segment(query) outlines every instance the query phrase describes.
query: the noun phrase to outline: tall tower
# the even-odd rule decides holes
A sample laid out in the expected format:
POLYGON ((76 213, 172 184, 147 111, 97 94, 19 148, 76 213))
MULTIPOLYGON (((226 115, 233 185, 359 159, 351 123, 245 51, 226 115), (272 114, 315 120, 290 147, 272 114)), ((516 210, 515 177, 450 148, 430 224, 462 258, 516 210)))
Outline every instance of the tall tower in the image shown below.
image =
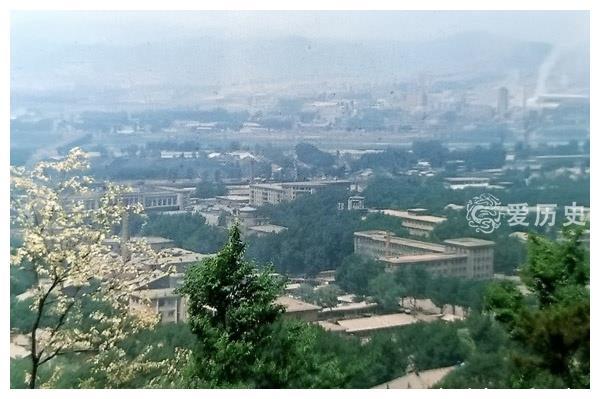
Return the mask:
POLYGON ((505 117, 508 111, 509 105, 509 92, 507 88, 505 87, 500 87, 498 91, 497 106, 497 113, 498 117, 503 118, 505 117))

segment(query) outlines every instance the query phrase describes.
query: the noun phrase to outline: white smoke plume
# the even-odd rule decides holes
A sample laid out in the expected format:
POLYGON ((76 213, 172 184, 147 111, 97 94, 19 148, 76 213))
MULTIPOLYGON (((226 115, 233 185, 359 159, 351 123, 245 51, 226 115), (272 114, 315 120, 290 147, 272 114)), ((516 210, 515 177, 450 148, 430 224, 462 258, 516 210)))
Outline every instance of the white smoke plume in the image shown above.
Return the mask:
POLYGON ((548 55, 545 59, 540 66, 538 70, 538 77, 535 92, 535 97, 540 95, 547 94, 546 89, 546 83, 551 72, 557 62, 562 51, 559 46, 554 46, 548 55))

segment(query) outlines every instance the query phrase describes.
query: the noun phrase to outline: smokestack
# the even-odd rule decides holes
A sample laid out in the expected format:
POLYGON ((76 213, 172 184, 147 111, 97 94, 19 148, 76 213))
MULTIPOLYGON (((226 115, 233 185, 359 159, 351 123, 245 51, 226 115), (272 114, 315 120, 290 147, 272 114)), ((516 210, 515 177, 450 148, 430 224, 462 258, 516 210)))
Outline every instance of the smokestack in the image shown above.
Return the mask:
POLYGON ((129 213, 125 212, 122 219, 121 238, 120 248, 121 250, 121 255, 124 262, 130 261, 130 254, 126 244, 130 241, 129 220, 129 213))
POLYGON ((385 256, 388 257, 390 256, 390 249, 391 235, 389 231, 386 231, 385 240, 385 256))

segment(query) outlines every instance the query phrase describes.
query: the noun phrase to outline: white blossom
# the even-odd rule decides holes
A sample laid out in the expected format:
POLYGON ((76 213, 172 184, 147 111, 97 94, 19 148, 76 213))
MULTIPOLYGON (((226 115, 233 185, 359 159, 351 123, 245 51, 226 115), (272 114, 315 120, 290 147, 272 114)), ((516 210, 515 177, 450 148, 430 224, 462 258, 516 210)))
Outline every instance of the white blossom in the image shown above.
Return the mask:
MULTIPOLYGON (((103 241, 110 237, 115 238, 113 231, 126 213, 141 214, 143 210, 142 204, 126 205, 120 200, 128 188, 109 183, 104 184, 103 192, 98 209, 87 209, 80 199, 96 188, 91 177, 81 175, 82 171, 89 168, 86 155, 81 149, 75 148, 62 160, 55 162, 40 162, 30 172, 24 168, 11 168, 11 223, 23 231, 23 244, 11 254, 11 266, 18 267, 24 262, 29 262, 36 277, 36 284, 32 287, 33 303, 31 310, 42 317, 55 316, 44 335, 38 325, 31 336, 36 341, 31 354, 41 365, 64 353, 80 351, 90 352, 89 360, 93 362, 115 348, 122 340, 142 329, 153 328, 159 320, 153 312, 130 308, 130 300, 135 290, 149 281, 160 271, 140 267, 138 263, 114 255, 103 241), (91 314, 83 314, 83 301, 108 305, 108 308, 100 307, 91 314)), ((144 241, 126 244, 133 257, 140 259, 151 259, 157 256, 144 241)))

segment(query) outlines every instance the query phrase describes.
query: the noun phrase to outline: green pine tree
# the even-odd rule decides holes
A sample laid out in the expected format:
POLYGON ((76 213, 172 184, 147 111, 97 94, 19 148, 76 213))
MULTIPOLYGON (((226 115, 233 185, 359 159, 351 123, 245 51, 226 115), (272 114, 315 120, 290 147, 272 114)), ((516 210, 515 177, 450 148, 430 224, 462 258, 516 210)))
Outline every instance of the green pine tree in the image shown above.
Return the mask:
POLYGON ((222 387, 226 386, 243 387, 253 387, 260 378, 259 370, 262 366, 258 360, 260 351, 269 345, 272 339, 271 328, 283 312, 283 308, 274 302, 282 288, 282 282, 273 276, 270 269, 257 270, 254 265, 244 259, 245 246, 240 237, 239 227, 235 226, 231 228, 228 242, 216 256, 191 267, 187 272, 180 292, 188 298, 189 325, 197 340, 189 373, 189 385, 195 387, 222 387))
POLYGON ((529 242, 528 260, 521 273, 523 281, 532 295, 528 296, 523 295, 514 284, 506 283, 491 286, 486 298, 487 307, 505 327, 515 347, 511 354, 512 365, 508 379, 508 385, 522 388, 530 387, 547 388, 589 388, 590 342, 590 330, 589 255, 581 240, 582 229, 570 229, 564 231, 564 239, 555 242, 540 236, 532 236, 529 242))

